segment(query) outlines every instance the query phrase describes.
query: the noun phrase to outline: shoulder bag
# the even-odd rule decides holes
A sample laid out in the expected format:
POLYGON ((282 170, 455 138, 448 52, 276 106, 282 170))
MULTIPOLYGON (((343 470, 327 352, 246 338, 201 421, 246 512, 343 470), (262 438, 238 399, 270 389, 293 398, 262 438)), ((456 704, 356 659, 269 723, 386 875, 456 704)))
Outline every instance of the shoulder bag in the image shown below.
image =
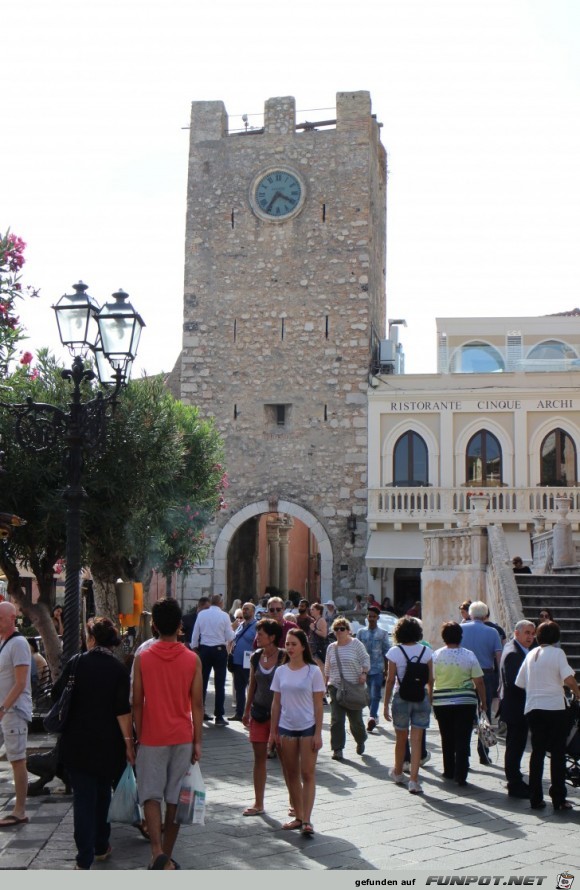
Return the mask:
POLYGON ((68 718, 72 696, 74 688, 76 671, 81 654, 79 653, 71 659, 69 676, 67 682, 59 699, 52 707, 43 720, 44 727, 48 732, 59 733, 63 731, 68 718))
POLYGON ((482 745, 486 749, 497 745, 497 740, 494 729, 491 725, 485 712, 480 707, 478 718, 477 729, 478 735, 482 745))
POLYGON ((339 705, 347 710, 361 710, 370 703, 366 683, 353 683, 345 680, 338 650, 340 646, 336 642, 334 651, 336 655, 337 663, 341 679, 341 684, 336 693, 336 700, 339 705))

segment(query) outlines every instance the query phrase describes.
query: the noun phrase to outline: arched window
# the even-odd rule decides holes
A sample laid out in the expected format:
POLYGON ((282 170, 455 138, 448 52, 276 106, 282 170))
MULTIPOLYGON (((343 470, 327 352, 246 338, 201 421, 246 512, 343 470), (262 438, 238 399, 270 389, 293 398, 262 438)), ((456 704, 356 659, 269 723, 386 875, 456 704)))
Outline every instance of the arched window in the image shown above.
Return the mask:
POLYGON ((546 340, 534 347, 528 354, 528 358, 535 361, 552 362, 561 362, 567 359, 575 359, 578 357, 573 348, 560 341, 552 340, 546 340))
POLYGON ((490 486, 500 485, 502 480, 502 456, 500 443, 496 437, 485 429, 475 434, 468 442, 466 454, 466 480, 469 485, 490 486))
POLYGON ((410 431, 401 436, 395 444, 393 460, 393 484, 398 486, 415 485, 428 485, 428 451, 426 443, 421 436, 414 432, 410 431))
POLYGON ((541 466, 541 477, 540 484, 550 486, 568 486, 575 485, 577 481, 576 466, 576 449, 573 439, 562 429, 557 428, 549 433, 542 442, 540 454, 541 466))
POLYGON ((453 355, 451 363, 451 373, 483 373, 502 372, 505 368, 504 360, 498 350, 483 342, 476 341, 465 344, 457 349, 453 355))

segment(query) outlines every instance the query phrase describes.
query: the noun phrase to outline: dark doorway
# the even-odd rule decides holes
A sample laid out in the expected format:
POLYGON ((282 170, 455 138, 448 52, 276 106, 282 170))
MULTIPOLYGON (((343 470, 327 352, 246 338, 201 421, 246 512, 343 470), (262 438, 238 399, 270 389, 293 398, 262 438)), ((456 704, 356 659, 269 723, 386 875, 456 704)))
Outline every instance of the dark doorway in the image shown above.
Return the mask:
POLYGON ((400 616, 405 614, 417 601, 421 601, 421 568, 397 568, 394 572, 394 607, 396 614, 400 616))
POLYGON ((252 599, 255 603, 257 592, 256 585, 257 579, 258 537, 259 515, 246 521, 238 528, 233 536, 228 549, 227 566, 227 598, 226 609, 230 607, 234 600, 239 598, 244 602, 252 599))

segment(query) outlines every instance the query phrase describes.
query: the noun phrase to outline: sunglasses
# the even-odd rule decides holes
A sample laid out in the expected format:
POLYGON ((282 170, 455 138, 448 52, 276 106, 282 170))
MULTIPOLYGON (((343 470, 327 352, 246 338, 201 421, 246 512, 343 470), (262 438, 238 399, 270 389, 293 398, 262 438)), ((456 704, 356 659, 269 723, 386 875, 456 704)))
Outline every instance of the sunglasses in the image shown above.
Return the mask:
POLYGON ((334 629, 338 632, 343 632, 341 631, 347 632, 349 629, 346 627, 338 627, 334 629))
POLYGON ((271 613, 278 612, 278 613, 283 611, 283 609, 281 608, 271 608, 267 610, 271 613))

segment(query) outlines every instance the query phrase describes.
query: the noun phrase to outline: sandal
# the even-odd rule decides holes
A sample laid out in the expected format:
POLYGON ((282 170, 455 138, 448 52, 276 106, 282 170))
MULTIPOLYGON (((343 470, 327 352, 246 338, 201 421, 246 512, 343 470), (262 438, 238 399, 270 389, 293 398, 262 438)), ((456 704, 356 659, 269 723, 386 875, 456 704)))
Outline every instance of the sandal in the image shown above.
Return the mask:
POLYGON ((290 806, 288 810, 288 816, 293 817, 297 816, 296 815, 295 810, 294 808, 290 806))
POLYGON ((568 801, 564 801, 558 804, 553 804, 553 809, 556 811, 568 810, 572 810, 573 809, 573 805, 569 802, 568 801))
POLYGON ((143 819, 143 821, 133 823, 133 827, 137 829, 145 840, 150 841, 150 837, 147 829, 146 824, 143 819))
POLYGON ((243 811, 242 815, 246 817, 264 815, 266 810, 262 809, 254 807, 248 807, 243 811))
POLYGON ((293 820, 282 825, 282 830, 291 830, 302 829, 302 824, 303 826, 302 820, 298 819, 299 818, 294 818, 293 820))
POLYGON ((312 823, 308 822, 303 822, 301 830, 302 837, 313 837, 314 833, 314 829, 312 823))

